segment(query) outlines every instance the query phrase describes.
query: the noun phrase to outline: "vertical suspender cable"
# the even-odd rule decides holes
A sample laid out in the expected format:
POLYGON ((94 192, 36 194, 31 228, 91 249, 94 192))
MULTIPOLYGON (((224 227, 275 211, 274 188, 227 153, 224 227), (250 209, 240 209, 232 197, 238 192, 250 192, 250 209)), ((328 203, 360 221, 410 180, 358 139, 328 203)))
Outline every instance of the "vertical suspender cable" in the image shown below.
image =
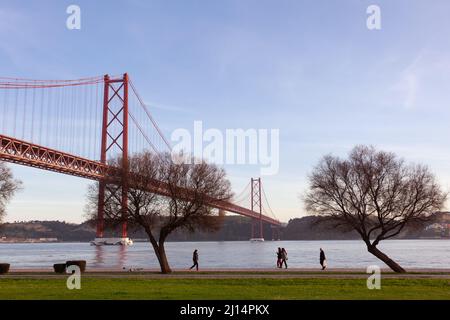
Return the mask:
POLYGON ((15 90, 14 113, 13 120, 13 136, 17 136, 16 128, 17 126, 17 122, 18 106, 18 102, 19 96, 18 98, 19 93, 19 89, 17 87, 15 90))
POLYGON ((62 132, 63 130, 62 126, 63 114, 63 110, 62 106, 64 99, 64 88, 66 87, 60 87, 62 88, 58 88, 58 107, 57 105, 58 111, 57 132, 58 132, 57 136, 59 148, 59 150, 64 147, 63 140, 63 136, 62 132))
POLYGON ((54 109, 52 104, 53 102, 53 96, 52 87, 49 88, 48 99, 48 104, 46 116, 47 121, 46 132, 46 137, 47 145, 49 146, 53 146, 52 142, 51 141, 51 135, 52 121, 53 109, 54 109))
POLYGON ((44 98, 45 92, 44 88, 41 88, 41 93, 40 108, 39 117, 40 115, 39 126, 39 133, 38 137, 39 141, 39 144, 43 145, 43 123, 44 105, 44 98))
POLYGON ((22 128, 22 140, 26 140, 25 132, 26 126, 27 107, 27 98, 28 88, 29 87, 25 86, 24 93, 23 109, 22 122, 21 124, 22 128))
POLYGON ((99 101, 99 84, 97 81, 96 87, 96 91, 95 106, 94 104, 95 110, 95 146, 94 150, 95 156, 94 154, 94 159, 98 160, 100 159, 98 149, 99 151, 99 145, 100 141, 99 136, 99 118, 98 116, 100 108, 99 101))
POLYGON ((91 85, 88 87, 89 91, 89 117, 88 121, 89 125, 88 132, 89 140, 88 151, 89 159, 93 159, 92 154, 93 133, 92 126, 93 128, 93 109, 92 102, 93 96, 92 92, 93 90, 93 86, 91 85))
POLYGON ((8 121, 7 121, 9 117, 9 90, 7 89, 3 89, 4 95, 4 109, 3 124, 3 128, 2 132, 7 133, 9 133, 8 126, 8 121))
MULTIPOLYGON (((84 90, 81 91, 85 91, 83 93, 83 98, 81 103, 83 103, 83 110, 82 123, 85 124, 87 123, 87 111, 88 106, 87 99, 87 86, 82 86, 84 90)), ((88 142, 86 141, 87 135, 87 130, 85 129, 83 130, 82 131, 82 146, 83 144, 82 153, 83 157, 86 157, 87 159, 86 151, 87 153, 87 146, 88 142)))
POLYGON ((34 122, 35 112, 36 94, 36 82, 35 80, 33 84, 32 101, 31 119, 30 136, 31 142, 34 142, 34 122))

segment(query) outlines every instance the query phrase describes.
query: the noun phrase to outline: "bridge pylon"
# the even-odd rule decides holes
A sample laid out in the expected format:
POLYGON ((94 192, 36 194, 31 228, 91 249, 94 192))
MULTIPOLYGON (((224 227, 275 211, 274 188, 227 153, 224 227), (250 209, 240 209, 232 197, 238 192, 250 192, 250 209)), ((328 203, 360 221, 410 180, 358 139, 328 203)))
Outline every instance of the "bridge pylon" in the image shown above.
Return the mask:
POLYGON ((127 238, 127 223, 126 219, 128 207, 128 193, 127 176, 126 178, 128 163, 128 91, 129 79, 126 73, 121 78, 111 79, 108 74, 104 76, 103 116, 102 121, 101 150, 101 155, 100 162, 105 165, 109 156, 114 156, 121 155, 122 160, 123 172, 122 182, 120 186, 107 184, 104 179, 100 179, 99 186, 98 211, 97 218, 97 230, 96 234, 97 238, 102 238, 104 234, 104 217, 105 191, 108 191, 108 197, 116 197, 121 199, 121 213, 123 220, 121 234, 122 238, 127 238))
POLYGON ((251 235, 251 239, 257 240, 258 239, 262 241, 264 238, 263 232, 262 215, 262 210, 261 187, 261 178, 251 178, 251 210, 254 212, 259 213, 259 219, 252 219, 251 226, 252 226, 251 235), (259 229, 257 236, 255 231, 259 229))

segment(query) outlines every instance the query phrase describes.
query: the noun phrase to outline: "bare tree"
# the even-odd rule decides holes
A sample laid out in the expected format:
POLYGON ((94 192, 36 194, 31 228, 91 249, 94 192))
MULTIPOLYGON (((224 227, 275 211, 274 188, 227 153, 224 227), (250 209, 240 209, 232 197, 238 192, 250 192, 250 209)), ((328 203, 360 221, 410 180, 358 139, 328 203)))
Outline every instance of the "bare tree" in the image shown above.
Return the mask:
MULTIPOLYGON (((124 169, 119 158, 112 161, 110 165, 118 170, 112 170, 106 180, 119 183, 109 183, 105 194, 105 218, 107 225, 112 226, 116 225, 124 220, 121 210, 121 203, 120 190, 121 180, 124 176, 128 177, 128 207, 126 219, 129 225, 142 227, 148 236, 160 265, 162 273, 171 273, 164 245, 169 234, 178 229, 183 229, 193 232, 197 230, 211 231, 219 228, 222 220, 211 206, 212 202, 229 200, 232 196, 230 185, 223 170, 214 165, 203 162, 196 164, 187 164, 173 162, 170 154, 161 154, 157 155, 146 152, 134 156, 129 159, 128 169, 124 169)), ((98 186, 91 186, 88 192, 88 213, 93 220, 96 215, 96 203, 98 195, 98 186)))
POLYGON ((433 213, 443 207, 447 194, 442 192, 434 176, 427 167, 420 165, 409 165, 392 153, 377 150, 373 147, 363 146, 357 146, 350 153, 348 159, 343 159, 329 155, 324 157, 314 169, 309 178, 309 189, 305 197, 306 208, 310 213, 319 215, 333 221, 338 225, 356 230, 364 241, 369 252, 384 262, 395 272, 406 272, 402 267, 377 248, 380 241, 396 236, 409 224, 421 224, 433 213))
POLYGON ((6 213, 6 205, 10 200, 14 196, 15 192, 19 190, 21 186, 21 181, 14 179, 13 175, 10 169, 6 165, 6 164, 0 161, 0 222, 2 221, 6 213))

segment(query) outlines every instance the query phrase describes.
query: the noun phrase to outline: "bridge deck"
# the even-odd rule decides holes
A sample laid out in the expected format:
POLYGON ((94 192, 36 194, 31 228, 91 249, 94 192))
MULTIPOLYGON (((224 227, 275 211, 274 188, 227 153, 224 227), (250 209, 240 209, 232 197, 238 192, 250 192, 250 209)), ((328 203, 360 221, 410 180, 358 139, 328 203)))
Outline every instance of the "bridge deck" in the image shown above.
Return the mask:
MULTIPOLYGON (((0 159, 9 162, 17 164, 70 175, 98 181, 105 177, 108 169, 108 166, 96 161, 83 158, 28 142, 2 135, 0 135, 0 159)), ((211 201, 212 207, 252 218, 259 219, 260 215, 252 210, 239 206, 227 201, 211 201)), ((165 188, 149 186, 149 190, 158 194, 167 195, 165 188)), ((262 220, 273 225, 280 225, 280 222, 268 216, 262 215, 262 220)))

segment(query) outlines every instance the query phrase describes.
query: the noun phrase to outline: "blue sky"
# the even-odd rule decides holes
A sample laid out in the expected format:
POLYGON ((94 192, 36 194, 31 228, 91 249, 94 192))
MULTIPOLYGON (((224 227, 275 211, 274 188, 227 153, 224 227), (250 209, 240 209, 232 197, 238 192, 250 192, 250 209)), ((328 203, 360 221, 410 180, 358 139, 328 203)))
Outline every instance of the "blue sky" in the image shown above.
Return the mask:
MULTIPOLYGON (((307 175, 322 155, 329 153, 344 155, 356 144, 370 144, 396 153, 410 161, 428 164, 437 175, 444 188, 448 190, 450 179, 449 118, 450 49, 448 12, 450 5, 449 1, 366 1, 360 0, 326 1, 263 1, 259 0, 195 1, 0 1, 0 75, 44 79, 67 79, 128 72, 166 135, 178 128, 192 129, 194 120, 202 120, 205 128, 280 128, 280 172, 276 175, 262 178, 273 210, 282 221, 305 214, 299 195, 305 190, 307 175), (382 30, 366 29, 366 7, 375 3, 381 7, 382 30), (75 3, 81 7, 81 30, 67 30, 66 25, 66 7, 75 3)), ((9 204, 7 220, 56 219, 77 222, 82 221, 87 180, 12 165, 16 177, 24 181, 24 190, 9 204)), ((260 170, 254 166, 226 166, 236 192, 240 191, 260 170)))

